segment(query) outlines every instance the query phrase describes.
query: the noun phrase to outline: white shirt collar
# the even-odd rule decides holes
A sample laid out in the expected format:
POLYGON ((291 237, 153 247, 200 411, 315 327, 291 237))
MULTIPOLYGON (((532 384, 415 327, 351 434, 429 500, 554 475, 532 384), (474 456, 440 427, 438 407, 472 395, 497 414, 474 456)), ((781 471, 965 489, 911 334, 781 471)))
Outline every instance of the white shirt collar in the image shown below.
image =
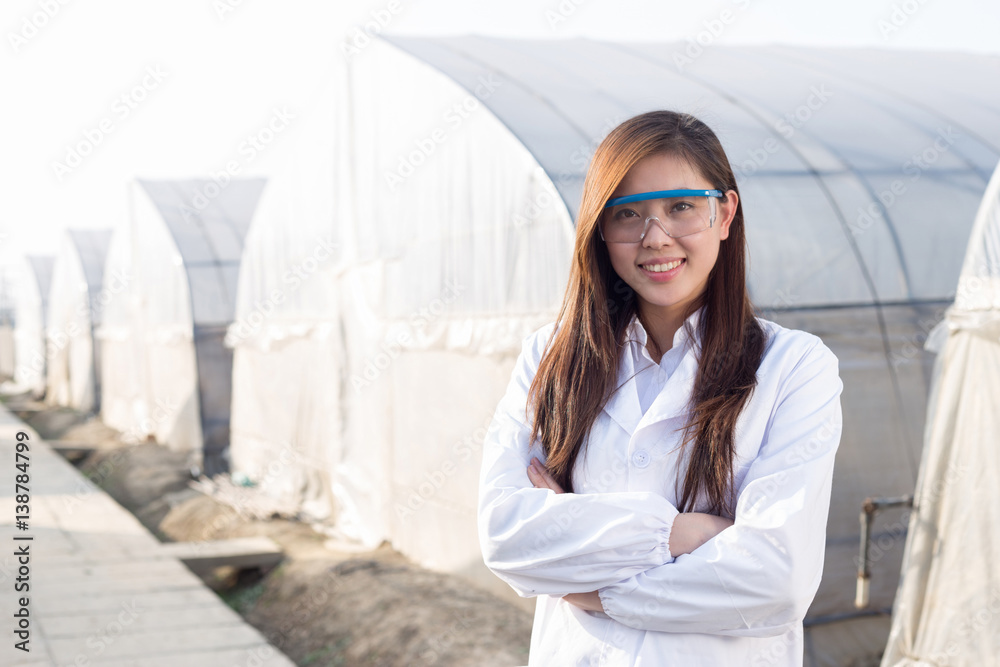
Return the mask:
MULTIPOLYGON (((700 318, 704 309, 704 305, 693 312, 677 330, 674 335, 671 350, 676 349, 687 342, 688 336, 685 325, 689 325, 694 333, 695 341, 700 345, 700 340, 698 327, 700 318)), ((648 340, 647 333, 640 321, 637 313, 628 327, 626 338, 626 342, 630 341, 637 344, 640 352, 645 349, 648 340)))

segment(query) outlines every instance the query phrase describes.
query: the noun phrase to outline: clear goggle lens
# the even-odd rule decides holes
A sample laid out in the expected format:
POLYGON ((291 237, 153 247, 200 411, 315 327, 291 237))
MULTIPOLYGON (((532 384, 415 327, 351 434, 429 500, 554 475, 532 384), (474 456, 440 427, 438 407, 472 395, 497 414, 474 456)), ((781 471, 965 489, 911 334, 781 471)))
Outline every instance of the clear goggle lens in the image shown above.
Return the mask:
POLYGON ((644 239, 651 225, 658 224, 663 232, 674 239, 698 233, 712 227, 717 213, 717 199, 723 195, 720 190, 673 190, 637 194, 610 200, 603 210, 599 225, 603 241, 614 243, 637 243, 644 239))

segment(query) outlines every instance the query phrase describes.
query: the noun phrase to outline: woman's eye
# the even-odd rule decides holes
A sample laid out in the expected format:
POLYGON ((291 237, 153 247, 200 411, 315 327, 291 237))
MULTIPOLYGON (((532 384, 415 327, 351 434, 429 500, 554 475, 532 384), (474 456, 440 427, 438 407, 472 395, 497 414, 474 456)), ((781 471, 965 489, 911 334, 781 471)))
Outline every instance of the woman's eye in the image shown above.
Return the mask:
POLYGON ((637 215, 634 210, 628 209, 623 209, 617 213, 615 217, 618 219, 624 219, 632 217, 637 215))

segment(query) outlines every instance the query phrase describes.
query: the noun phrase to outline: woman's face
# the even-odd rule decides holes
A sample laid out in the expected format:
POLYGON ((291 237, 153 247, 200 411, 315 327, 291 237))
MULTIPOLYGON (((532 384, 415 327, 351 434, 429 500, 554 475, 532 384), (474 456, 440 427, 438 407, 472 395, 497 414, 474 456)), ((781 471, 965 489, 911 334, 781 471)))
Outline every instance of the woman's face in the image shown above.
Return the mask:
MULTIPOLYGON (((633 243, 606 243, 613 268, 622 279, 636 291, 641 312, 652 319, 662 315, 671 320, 680 316, 705 290, 708 277, 718 257, 720 242, 728 237, 729 228, 736 211, 738 195, 730 189, 723 198, 717 200, 717 215, 712 227, 688 236, 672 239, 654 222, 650 224, 642 241, 633 243), (677 266, 666 271, 661 270, 678 262, 677 266), (649 266, 655 266, 662 271, 650 271, 649 266)), ((613 193, 613 197, 663 190, 686 189, 712 189, 716 186, 707 180, 687 161, 669 154, 648 155, 634 165, 613 193)))

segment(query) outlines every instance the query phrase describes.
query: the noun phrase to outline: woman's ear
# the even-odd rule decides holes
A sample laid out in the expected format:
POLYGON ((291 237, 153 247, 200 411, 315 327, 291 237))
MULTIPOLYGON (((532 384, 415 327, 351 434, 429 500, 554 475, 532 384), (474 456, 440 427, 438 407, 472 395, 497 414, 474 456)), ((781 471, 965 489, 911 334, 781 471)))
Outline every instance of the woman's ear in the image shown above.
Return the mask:
POLYGON ((738 204, 738 195, 735 190, 730 190, 725 193, 725 198, 718 202, 718 215, 720 234, 720 240, 724 240, 728 238, 730 225, 735 216, 738 204))

